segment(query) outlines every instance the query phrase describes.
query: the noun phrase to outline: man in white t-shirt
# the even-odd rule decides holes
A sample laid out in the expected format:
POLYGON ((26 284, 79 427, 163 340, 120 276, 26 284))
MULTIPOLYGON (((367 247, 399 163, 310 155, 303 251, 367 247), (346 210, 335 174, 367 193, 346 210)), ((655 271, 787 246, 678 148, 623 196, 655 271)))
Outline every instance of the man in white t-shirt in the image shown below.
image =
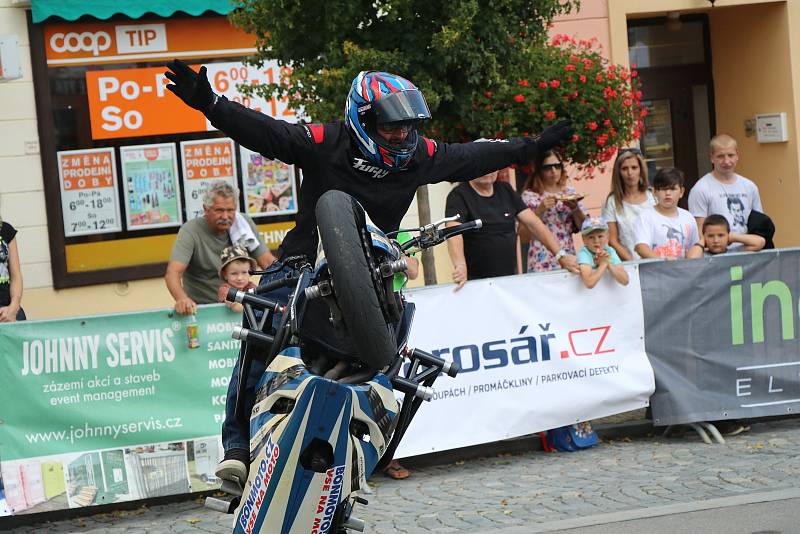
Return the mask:
POLYGON ((635 226, 635 251, 643 258, 661 258, 671 260, 685 258, 689 249, 699 241, 699 232, 691 214, 677 205, 684 192, 684 176, 681 170, 673 168, 663 168, 658 171, 653 180, 654 194, 657 200, 656 206, 651 210, 643 210, 635 226))
POLYGON ((688 208, 697 221, 698 228, 702 228, 704 219, 711 214, 722 214, 729 222, 732 233, 747 234, 747 220, 752 210, 763 211, 758 188, 752 181, 734 172, 739 159, 737 141, 728 134, 721 134, 712 138, 710 142, 711 161, 714 167, 712 171, 701 178, 691 189, 688 199, 688 208))

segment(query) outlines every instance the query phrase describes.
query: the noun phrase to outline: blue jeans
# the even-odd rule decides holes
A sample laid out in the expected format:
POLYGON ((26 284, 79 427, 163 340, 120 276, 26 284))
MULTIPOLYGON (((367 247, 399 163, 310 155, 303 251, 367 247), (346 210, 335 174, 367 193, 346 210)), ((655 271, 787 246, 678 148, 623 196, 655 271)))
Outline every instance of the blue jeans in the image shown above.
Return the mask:
MULTIPOLYGON (((237 399, 240 367, 243 356, 242 350, 233 369, 226 398, 225 420, 222 427, 222 440, 225 451, 233 449, 243 449, 249 451, 249 438, 235 418, 235 410, 237 399)), ((246 382, 246 386, 243 392, 245 405, 245 413, 248 414, 248 419, 254 405, 255 397, 255 388, 265 369, 265 363, 253 358, 246 382)), ((276 260, 266 271, 259 281, 259 286, 284 278, 295 271, 276 260)), ((293 289, 284 287, 262 295, 271 300, 286 304, 293 289)), ((280 321, 280 315, 273 314, 273 329, 277 328, 280 321)), ((256 319, 260 318, 261 313, 256 313, 256 319)))

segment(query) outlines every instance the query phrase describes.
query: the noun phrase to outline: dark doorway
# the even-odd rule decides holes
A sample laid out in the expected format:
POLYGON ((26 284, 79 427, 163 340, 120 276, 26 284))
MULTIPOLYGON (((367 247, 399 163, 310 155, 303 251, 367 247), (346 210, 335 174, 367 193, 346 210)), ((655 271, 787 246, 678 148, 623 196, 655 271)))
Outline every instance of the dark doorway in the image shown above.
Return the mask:
MULTIPOLYGON (((708 142, 715 129, 714 121, 713 90, 708 22, 706 15, 673 16, 669 17, 628 21, 629 56, 631 65, 636 65, 642 85, 643 104, 648 110, 641 142, 650 177, 660 168, 674 166, 686 174, 686 188, 688 192, 698 179, 711 170, 709 159, 708 142)), ((680 204, 685 208, 687 194, 680 204)))

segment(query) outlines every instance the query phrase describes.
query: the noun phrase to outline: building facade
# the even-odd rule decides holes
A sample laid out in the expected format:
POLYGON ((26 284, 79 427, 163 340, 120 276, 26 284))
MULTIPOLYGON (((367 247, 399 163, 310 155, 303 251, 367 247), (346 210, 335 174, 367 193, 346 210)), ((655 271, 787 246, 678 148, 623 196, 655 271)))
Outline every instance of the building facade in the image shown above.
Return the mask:
MULTIPOLYGON (((25 287, 23 305, 31 318, 104 313, 171 306, 161 275, 178 225, 199 210, 191 194, 206 177, 227 177, 243 188, 242 209, 249 210, 273 247, 292 223, 292 193, 299 184, 300 174, 249 154, 197 121, 197 114, 173 114, 159 83, 164 61, 173 57, 210 64, 218 92, 230 91, 238 77, 280 76, 280 69, 256 72, 241 66, 241 58, 252 49, 252 39, 227 25, 224 5, 198 1, 197 13, 178 12, 85 16, 72 20, 52 16, 36 21, 37 10, 55 3, 0 0, 0 41, 16 37, 21 76, 0 80, 0 215, 17 228, 25 287), (210 35, 224 35, 216 42, 210 35)), ((709 171, 708 138, 715 133, 730 133, 740 142, 739 172, 758 184, 766 212, 775 220, 777 246, 797 246, 800 240, 790 215, 800 200, 800 159, 797 148, 800 45, 792 36, 800 27, 800 0, 771 1, 749 0, 583 0, 581 11, 558 19, 550 32, 598 39, 610 60, 639 70, 648 117, 641 145, 651 170, 668 165, 683 169, 690 184, 709 171)), ((597 179, 575 183, 595 214, 608 193, 608 172, 597 179)), ((432 219, 442 216, 449 184, 430 186, 432 219)), ((438 247, 436 258, 438 282, 449 281, 450 267, 445 247, 438 247)), ((250 104, 295 121, 276 100, 250 104)), ((417 223, 415 205, 404 222, 417 223)))

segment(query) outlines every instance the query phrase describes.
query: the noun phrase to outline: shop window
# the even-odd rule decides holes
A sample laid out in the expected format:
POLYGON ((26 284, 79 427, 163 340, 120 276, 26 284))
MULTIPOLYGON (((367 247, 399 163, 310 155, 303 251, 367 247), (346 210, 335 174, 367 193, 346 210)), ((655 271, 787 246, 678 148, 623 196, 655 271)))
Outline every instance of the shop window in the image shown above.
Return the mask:
POLYGON ((177 232, 183 222, 202 215, 202 194, 210 181, 221 178, 239 187, 239 210, 252 216, 270 247, 275 249, 292 225, 298 204, 299 170, 248 151, 214 129, 201 113, 191 110, 165 89, 165 62, 172 58, 182 58, 196 68, 205 64, 215 91, 247 106, 291 122, 298 120, 282 100, 243 97, 238 90, 239 83, 283 78, 291 71, 274 63, 257 68, 243 65, 242 58, 253 51, 254 38, 232 27, 224 16, 212 16, 141 20, 121 18, 106 21, 48 22, 30 26, 30 30, 54 284, 57 288, 162 276, 177 232), (152 39, 126 42, 126 35, 136 35, 137 27, 152 39))

